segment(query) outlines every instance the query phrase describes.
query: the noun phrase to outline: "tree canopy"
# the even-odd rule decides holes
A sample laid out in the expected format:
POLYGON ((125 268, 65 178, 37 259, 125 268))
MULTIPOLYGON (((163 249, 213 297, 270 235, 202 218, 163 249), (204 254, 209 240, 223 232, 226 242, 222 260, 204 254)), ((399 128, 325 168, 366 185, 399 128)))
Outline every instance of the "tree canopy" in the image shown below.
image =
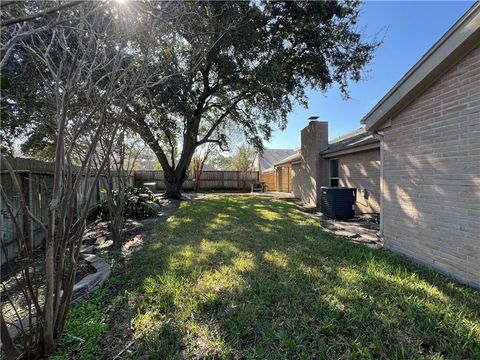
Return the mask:
MULTIPOLYGON (((120 32, 131 27, 141 28, 137 35, 128 39, 128 55, 123 59, 126 67, 144 66, 149 79, 142 79, 144 85, 130 100, 126 110, 128 115, 124 125, 137 132, 155 154, 164 171, 167 188, 166 196, 178 198, 193 156, 197 147, 210 143, 225 149, 229 147, 228 133, 231 128, 239 129, 250 144, 260 149, 276 128, 285 129, 288 115, 295 103, 307 106, 306 87, 324 91, 336 83, 346 98, 349 84, 360 80, 365 67, 371 60, 378 41, 366 39, 356 26, 361 6, 360 2, 327 1, 315 2, 270 2, 266 1, 236 2, 201 1, 197 2, 177 2, 174 7, 168 2, 125 2, 125 18, 128 23, 120 32)), ((2 98, 2 117, 8 121, 2 132, 2 140, 10 140, 18 135, 19 126, 27 137, 23 150, 38 153, 40 148, 47 156, 55 136, 49 135, 51 114, 43 109, 51 95, 40 72, 32 76, 24 69, 36 61, 25 48, 18 48, 5 67, 8 79, 15 79, 4 92, 7 96, 2 98)), ((122 45, 123 37, 106 35, 102 40, 111 48, 122 45)), ((81 99, 74 99, 81 108, 81 99)))
POLYGON ((168 34, 170 48, 165 50, 165 56, 153 65, 153 70, 173 75, 165 82, 149 88, 132 104, 131 125, 156 154, 165 172, 168 196, 177 197, 196 147, 208 143, 214 143, 223 148, 227 147, 225 131, 232 124, 241 128, 249 142, 258 148, 262 148, 262 140, 270 138, 273 128, 278 127, 282 129, 286 126, 287 116, 295 102, 306 105, 305 87, 326 90, 334 83, 338 84, 344 96, 348 96, 348 83, 361 79, 362 71, 370 60, 378 42, 365 40, 356 27, 360 7, 358 2, 201 2, 183 4, 191 16, 171 19, 173 32, 168 34), (181 159, 173 164, 174 158, 181 159))

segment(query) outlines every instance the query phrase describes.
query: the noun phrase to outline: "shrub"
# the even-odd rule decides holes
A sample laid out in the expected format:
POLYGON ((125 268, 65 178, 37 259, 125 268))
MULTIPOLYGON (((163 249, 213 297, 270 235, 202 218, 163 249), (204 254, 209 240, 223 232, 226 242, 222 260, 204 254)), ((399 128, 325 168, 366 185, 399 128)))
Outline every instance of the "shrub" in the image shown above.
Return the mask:
MULTIPOLYGON (((149 217, 156 216, 158 212, 158 199, 156 198, 151 190, 145 187, 139 187, 129 186, 124 190, 125 198, 125 217, 128 218, 141 219, 149 217)), ((98 205, 100 214, 103 219, 109 219, 109 214, 108 204, 107 200, 102 200, 98 205)), ((114 191, 114 196, 118 196, 118 190, 114 191)))

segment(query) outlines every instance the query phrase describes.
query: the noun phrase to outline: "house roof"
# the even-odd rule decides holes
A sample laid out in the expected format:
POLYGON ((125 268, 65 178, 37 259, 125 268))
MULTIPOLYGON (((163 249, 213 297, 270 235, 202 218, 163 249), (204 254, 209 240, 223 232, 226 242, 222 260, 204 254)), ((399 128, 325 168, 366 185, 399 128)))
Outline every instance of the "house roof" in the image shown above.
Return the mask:
MULTIPOLYGON (((378 148, 380 147, 380 141, 377 139, 363 127, 348 133, 329 141, 329 144, 327 148, 320 152, 321 156, 326 158, 335 156, 378 148)), ((297 151, 295 153, 282 159, 273 165, 276 166, 302 161, 301 152, 297 151)), ((274 171, 274 166, 264 171, 265 172, 274 171)))
POLYGON ((301 153, 297 152, 289 156, 274 164, 276 166, 277 166, 289 163, 301 161, 302 159, 301 153))
POLYGON ((374 137, 371 133, 368 133, 364 127, 363 127, 356 130, 336 138, 330 141, 328 146, 325 150, 321 151, 322 156, 337 154, 340 152, 352 152, 358 150, 363 150, 366 145, 373 145, 365 149, 377 147, 379 146, 379 140, 374 137))
POLYGON ((260 160, 260 171, 266 171, 263 169, 268 169, 273 167, 276 163, 289 156, 295 153, 295 149, 264 149, 263 153, 259 154, 260 160))
POLYGON ((367 130, 372 131, 381 129, 383 124, 387 122, 412 101, 452 66, 465 56, 466 54, 480 43, 480 2, 475 2, 474 4, 398 82, 370 111, 361 121, 365 125, 367 130))

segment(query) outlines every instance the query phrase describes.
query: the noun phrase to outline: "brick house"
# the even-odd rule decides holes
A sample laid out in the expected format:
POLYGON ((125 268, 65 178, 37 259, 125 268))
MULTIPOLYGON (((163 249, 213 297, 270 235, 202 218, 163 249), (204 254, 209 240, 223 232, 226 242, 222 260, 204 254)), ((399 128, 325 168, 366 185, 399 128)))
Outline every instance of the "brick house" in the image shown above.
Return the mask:
POLYGON ((480 288, 480 4, 477 2, 419 61, 380 101, 362 120, 368 131, 382 138, 381 145, 382 160, 381 175, 381 226, 386 248, 405 255, 473 286, 480 288))
POLYGON ((279 161, 274 164, 276 185, 275 190, 285 192, 292 192, 296 198, 313 205, 318 205, 320 201, 320 187, 325 186, 332 186, 353 187, 357 188, 356 213, 380 213, 380 141, 370 134, 361 128, 332 140, 328 141, 328 122, 312 120, 301 132, 301 147, 297 152, 279 161))
POLYGON ((319 205, 321 186, 357 187, 356 213, 376 212, 381 214, 381 233, 384 238, 385 247, 449 275, 469 285, 480 288, 480 2, 476 2, 467 12, 380 101, 362 120, 365 127, 328 142, 328 122, 312 120, 301 132, 301 149, 274 163, 267 173, 274 190, 291 192, 304 202, 319 205))
POLYGON ((320 153, 321 157, 329 161, 329 173, 328 186, 352 187, 357 188, 356 213, 380 213, 380 141, 371 134, 367 133, 364 127, 330 141, 328 147, 320 153))

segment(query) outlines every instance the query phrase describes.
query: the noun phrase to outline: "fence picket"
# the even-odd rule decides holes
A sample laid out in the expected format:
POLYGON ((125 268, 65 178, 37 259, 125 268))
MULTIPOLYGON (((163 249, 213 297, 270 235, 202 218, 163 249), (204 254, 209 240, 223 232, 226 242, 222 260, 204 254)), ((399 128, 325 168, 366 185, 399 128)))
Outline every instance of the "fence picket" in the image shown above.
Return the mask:
MULTIPOLYGON (((257 171, 253 171, 244 173, 237 171, 220 171, 211 170, 207 171, 203 171, 199 180, 200 182, 199 191, 218 190, 246 190, 250 189, 250 184, 258 182, 259 176, 257 171)), ((134 177, 135 185, 138 186, 148 186, 156 190, 165 190, 164 176, 163 171, 152 170, 148 171, 142 170, 144 171, 135 171, 134 177)), ((195 189, 195 178, 191 176, 183 183, 183 189, 187 191, 195 189)))
MULTIPOLYGON (((29 203, 30 211, 47 225, 48 208, 52 195, 53 184, 54 164, 33 159, 13 158, 9 160, 16 173, 20 176, 24 193, 29 203)), ((258 172, 251 172, 243 173, 236 171, 204 171, 200 177, 200 190, 250 190, 250 184, 258 181, 259 177, 258 172)), ((14 226, 6 210, 6 206, 0 197, 0 207, 1 265, 17 255, 17 246, 14 226)), ((157 190, 165 189, 163 171, 143 171, 136 171, 128 179, 128 184, 142 185, 149 184, 157 190)), ((9 202, 12 206, 14 214, 18 214, 20 224, 23 228, 23 216, 16 192, 11 181, 9 172, 1 170, 0 180, 9 202)), ((106 186, 107 179, 102 175, 96 188, 96 193, 89 207, 93 209, 98 201, 105 199, 106 195, 103 190, 106 186)), ((33 241, 35 246, 41 245, 43 241, 43 236, 38 225, 34 224, 33 229, 33 241)), ((195 189, 195 181, 194 177, 189 177, 182 188, 187 191, 195 189)), ((77 206, 82 206, 81 201, 85 188, 84 183, 78 190, 76 197, 78 201, 77 206)), ((118 186, 118 179, 114 184, 114 188, 118 186)), ((87 181, 93 181, 92 176, 87 181)), ((74 167, 74 171, 79 169, 74 167)))

